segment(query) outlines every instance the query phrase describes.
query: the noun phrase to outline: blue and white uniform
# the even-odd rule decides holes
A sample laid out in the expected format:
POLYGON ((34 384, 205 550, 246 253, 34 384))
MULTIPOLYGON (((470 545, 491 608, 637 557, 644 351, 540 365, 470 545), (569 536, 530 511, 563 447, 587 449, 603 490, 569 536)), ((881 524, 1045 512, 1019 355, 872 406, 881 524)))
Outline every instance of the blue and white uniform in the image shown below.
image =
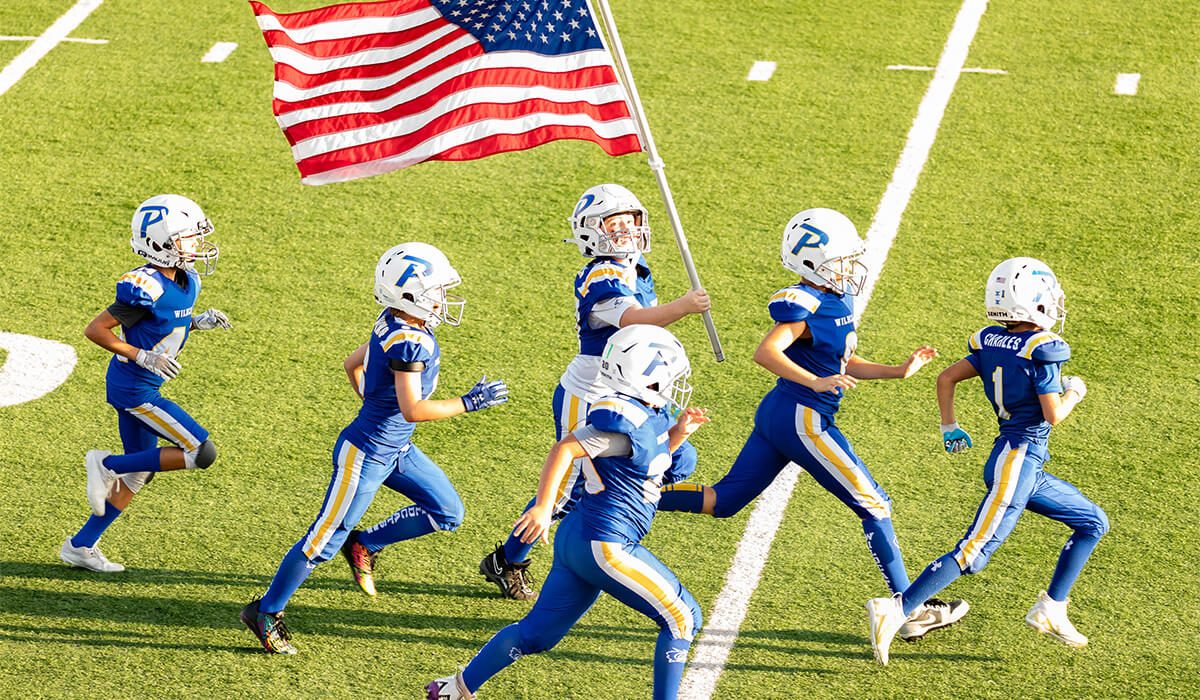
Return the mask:
POLYGON ((1070 347, 1060 337, 1049 331, 1010 332, 1000 326, 990 326, 974 333, 969 340, 967 360, 982 378, 986 395, 997 415, 1000 431, 984 469, 984 479, 989 490, 968 532, 955 548, 953 555, 963 573, 976 573, 985 567, 990 557, 1012 531, 1022 511, 1027 509, 1099 537, 1109 529, 1107 517, 1099 507, 1082 495, 1076 487, 1045 472, 1042 465, 1049 459, 1048 442, 1051 426, 1043 417, 1039 395, 1062 392, 1061 365, 1070 358, 1070 347))
MULTIPOLYGON (((891 523, 891 504, 889 496, 878 484, 833 420, 843 393, 840 388, 832 392, 818 392, 781 377, 756 410, 753 430, 727 475, 711 487, 717 496, 713 513, 717 517, 729 517, 740 511, 763 491, 790 461, 799 464, 823 487, 837 497, 861 519, 868 546, 891 591, 902 591, 909 583, 891 523)), ((853 297, 820 290, 801 283, 779 290, 768 300, 768 313, 775 323, 805 322, 808 335, 793 342, 784 353, 791 361, 819 377, 843 373, 857 345, 853 297)), ((701 488, 691 484, 682 484, 669 490, 662 509, 698 511, 699 498, 690 498, 701 488)))
POLYGON ((379 316, 368 341, 363 370, 363 403, 355 419, 341 432, 333 448, 333 474, 317 518, 302 539, 288 552, 259 608, 265 613, 279 612, 313 566, 333 558, 361 518, 381 484, 406 496, 415 503, 359 535, 359 542, 374 552, 390 543, 437 531, 454 531, 466 515, 462 501, 443 471, 410 441, 415 425, 405 419, 399 407, 395 386, 395 371, 420 371, 421 399, 428 399, 437 387, 441 350, 432 332, 406 323, 386 308, 379 316))
MULTIPOLYGON (((121 324, 121 337, 128 343, 140 349, 162 352, 173 358, 178 357, 188 337, 195 303, 201 287, 201 278, 192 270, 176 270, 174 281, 152 266, 146 264, 123 275, 117 282, 115 302, 107 309, 121 324)), ((210 434, 178 405, 162 397, 159 392, 164 381, 161 377, 120 355, 114 355, 110 361, 106 377, 107 402, 118 411, 118 425, 125 454, 135 454, 156 448, 160 437, 171 442, 187 452, 195 452, 210 434)), ((126 482, 136 492, 139 480, 127 478, 126 482)))
POLYGON ((668 432, 674 422, 667 410, 651 408, 632 398, 609 395, 596 400, 587 414, 585 424, 573 432, 591 458, 586 473, 586 491, 577 508, 560 523, 554 542, 554 562, 535 605, 526 617, 498 632, 462 672, 471 692, 520 656, 553 648, 604 591, 653 620, 660 626, 654 661, 654 698, 675 698, 690 643, 703 621, 698 603, 670 570, 639 543, 649 529, 656 510, 663 478, 671 463, 668 432))

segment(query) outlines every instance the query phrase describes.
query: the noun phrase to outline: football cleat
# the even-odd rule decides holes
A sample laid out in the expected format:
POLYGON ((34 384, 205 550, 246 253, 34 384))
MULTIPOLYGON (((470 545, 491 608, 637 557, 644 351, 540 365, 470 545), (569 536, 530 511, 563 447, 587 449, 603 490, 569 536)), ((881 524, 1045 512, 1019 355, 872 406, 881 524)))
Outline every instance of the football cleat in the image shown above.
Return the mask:
POLYGON ((371 552, 357 541, 360 530, 352 530, 340 550, 348 562, 355 581, 363 592, 373 598, 377 595, 373 574, 377 553, 371 552))
POLYGON ((283 612, 273 613, 262 613, 259 608, 260 602, 259 598, 255 598, 243 608, 240 614, 241 620, 256 637, 266 651, 275 654, 295 654, 297 650, 290 642, 290 633, 282 620, 283 612))
POLYGON ((536 600, 538 594, 530 585, 529 576, 526 572, 531 560, 519 563, 511 564, 506 560, 502 543, 493 552, 484 557, 479 566, 479 572, 489 581, 496 584, 505 598, 517 600, 536 600))
POLYGON ((1046 591, 1040 591, 1038 600, 1027 613, 1025 620, 1028 625, 1039 632, 1049 634, 1071 647, 1081 648, 1087 645, 1088 638, 1077 631, 1068 618, 1066 612, 1066 607, 1069 601, 1056 601, 1049 597, 1046 591))
POLYGON ((916 609, 899 629, 898 636, 905 641, 914 641, 923 637, 928 632, 950 626, 964 617, 969 609, 969 604, 963 600, 953 600, 948 603, 932 597, 916 609))
POLYGON ((467 688, 460 669, 453 676, 437 679, 429 683, 425 688, 427 700, 474 700, 475 696, 467 688))
POLYGON ((85 464, 87 475, 87 498, 94 515, 102 517, 105 513, 105 502, 118 476, 115 472, 103 466, 103 461, 111 452, 100 450, 91 450, 86 453, 85 464))
POLYGON ((71 537, 68 536, 61 547, 59 554, 61 560, 68 565, 102 573, 112 573, 124 571, 125 567, 118 563, 110 562, 97 546, 87 547, 76 547, 71 544, 71 537))
POLYGON ((904 614, 901 599, 902 594, 898 593, 889 598, 876 598, 869 600, 866 604, 867 615, 870 629, 870 639, 875 658, 878 663, 884 666, 888 665, 890 645, 906 618, 904 614))

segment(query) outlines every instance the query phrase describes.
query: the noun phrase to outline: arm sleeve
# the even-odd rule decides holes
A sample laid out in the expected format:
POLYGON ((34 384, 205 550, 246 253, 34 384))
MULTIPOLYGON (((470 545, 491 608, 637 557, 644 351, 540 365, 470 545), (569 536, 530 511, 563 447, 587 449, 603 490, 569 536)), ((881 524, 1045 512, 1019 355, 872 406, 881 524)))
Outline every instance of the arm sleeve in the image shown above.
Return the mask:
POLYGON ((151 311, 147 308, 143 306, 134 306, 118 301, 114 301, 106 310, 124 327, 128 328, 143 320, 151 315, 151 311))
MULTIPOLYGON (((416 363, 427 363, 433 360, 433 341, 431 337, 419 331, 407 329, 402 329, 396 331, 383 341, 384 354, 388 358, 390 367, 396 369, 396 363, 406 363, 410 365, 416 363)), ((410 369, 402 371, 416 371, 410 369)))
POLYGON ((619 328, 621 318, 627 309, 636 308, 642 308, 634 298, 625 296, 608 298, 593 305, 589 318, 589 326, 596 328, 607 325, 619 328))
POLYGON ((601 431, 590 425, 585 425, 572 432, 590 458, 604 457, 627 456, 632 454, 632 444, 630 438, 624 434, 601 431))
POLYGON ((1031 375, 1032 383, 1037 394, 1061 393, 1063 390, 1061 380, 1061 363, 1034 363, 1031 375))
POLYGON ((768 312, 774 322, 779 323, 785 323, 805 321, 820 306, 820 299, 808 292, 792 286, 778 291, 768 300, 768 312))

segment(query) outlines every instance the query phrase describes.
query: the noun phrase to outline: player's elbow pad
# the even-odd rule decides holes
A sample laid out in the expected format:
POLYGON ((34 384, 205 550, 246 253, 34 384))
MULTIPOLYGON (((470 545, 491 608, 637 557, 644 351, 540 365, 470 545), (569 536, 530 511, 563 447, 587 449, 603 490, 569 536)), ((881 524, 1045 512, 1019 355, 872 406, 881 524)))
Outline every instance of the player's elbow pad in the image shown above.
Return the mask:
POLYGON ((195 450, 185 452, 185 460, 187 468, 192 469, 204 469, 213 464, 217 456, 215 445, 211 440, 206 440, 195 450))

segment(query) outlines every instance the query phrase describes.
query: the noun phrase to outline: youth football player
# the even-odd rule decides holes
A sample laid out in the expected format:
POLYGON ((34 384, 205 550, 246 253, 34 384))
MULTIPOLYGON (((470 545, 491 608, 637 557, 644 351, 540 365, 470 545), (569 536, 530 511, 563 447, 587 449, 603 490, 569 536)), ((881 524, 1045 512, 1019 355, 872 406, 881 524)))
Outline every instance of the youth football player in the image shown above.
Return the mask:
POLYGON ((1065 296, 1054 274, 1042 261, 1020 256, 1003 262, 991 272, 986 287, 985 305, 988 318, 999 323, 976 332, 968 341, 968 355, 943 371, 936 384, 945 450, 953 455, 973 446, 970 436, 957 425, 954 407, 956 384, 974 377, 982 378, 985 393, 998 418, 999 432, 983 471, 988 491, 967 533, 952 551, 932 562, 910 586, 889 598, 872 599, 867 605, 872 647, 879 664, 888 664, 890 643, 904 617, 963 574, 979 573, 1014 528, 1021 513, 1028 510, 1061 522, 1074 530, 1061 551, 1047 591, 1042 591, 1024 619, 1028 625, 1073 647, 1085 647, 1088 638, 1077 631, 1066 615, 1069 589, 1110 524, 1105 513, 1074 486, 1043 471, 1049 458, 1048 439, 1052 427, 1063 421, 1086 395, 1086 386, 1080 377, 1061 375, 1061 366, 1070 358, 1070 346, 1050 329, 1065 321, 1065 296))
MULTIPOLYGON (((753 430, 727 475, 711 487, 685 483, 665 487, 659 509, 731 517, 758 496, 790 461, 801 465, 818 483, 844 503, 861 521, 867 545, 891 592, 904 590, 910 584, 891 520, 891 502, 837 426, 834 418, 845 390, 855 387, 859 380, 910 377, 938 354, 931 346, 921 346, 901 365, 892 366, 873 363, 858 355, 853 296, 861 292, 868 270, 860 260, 865 248, 851 220, 838 212, 821 207, 798 212, 785 227, 781 251, 783 267, 801 276, 798 283, 777 291, 768 301, 768 312, 775 324, 755 351, 754 360, 779 378, 774 389, 763 398, 756 412, 753 430)), ((965 601, 929 601, 911 620, 903 635, 913 639, 959 620, 969 609, 965 601)))
POLYGON ((690 366, 683 347, 668 330, 652 325, 629 325, 613 333, 607 341, 598 377, 609 393, 592 404, 583 422, 552 447, 543 468, 534 505, 517 520, 514 531, 523 542, 546 541, 558 499, 558 487, 574 461, 586 456, 585 491, 576 508, 562 519, 555 537, 553 563, 537 602, 523 619, 500 630, 465 667, 453 676, 437 679, 426 686, 428 700, 469 700, 483 683, 522 656, 553 648, 604 591, 655 621, 660 628, 654 656, 653 698, 675 698, 691 641, 703 622, 698 603, 670 570, 639 542, 650 529, 665 472, 671 467, 671 453, 707 419, 704 409, 688 408, 690 366))
MULTIPOLYGON (((579 354, 570 362, 554 393, 552 407, 558 440, 582 423, 589 407, 608 390, 599 379, 600 353, 610 337, 621 327, 636 324, 648 324, 664 327, 688 315, 710 309, 707 292, 693 289, 674 301, 659 306, 649 268, 643 256, 651 249, 647 211, 633 193, 618 184, 601 184, 588 189, 578 201, 569 220, 574 241, 582 255, 592 259, 577 273, 574 284, 579 354)), ((515 532, 480 562, 479 572, 496 585, 506 598, 523 600, 537 598, 526 574, 533 544, 522 542, 515 532)), ((582 472, 589 457, 578 457, 556 488, 555 520, 564 516, 579 498, 583 487, 582 472)), ((686 478, 696 467, 696 450, 685 441, 672 456, 672 467, 665 477, 668 484, 686 478)), ((530 499, 526 511, 536 502, 530 499)))
POLYGON ((136 209, 132 221, 131 248, 147 263, 123 275, 117 282, 115 301, 93 319, 84 330, 85 337, 113 354, 106 375, 106 400, 115 409, 124 455, 114 455, 101 449, 86 453, 87 497, 93 514, 78 532, 65 540, 58 554, 65 564, 104 573, 124 571, 123 565, 109 561, 97 546, 98 539, 128 506, 134 496, 160 471, 208 468, 216 459, 216 449, 206 430, 182 408, 159 393, 164 382, 177 376, 182 368, 178 358, 191 330, 230 329, 227 315, 215 309, 192 315, 201 285, 200 276, 213 273, 220 249, 207 239, 214 227, 195 202, 180 195, 164 194, 149 198, 136 209), (174 446, 158 447, 159 438, 172 442, 174 446))
POLYGON ((442 419, 508 402, 508 390, 503 382, 482 379, 461 398, 430 399, 437 386, 440 366, 440 348, 432 331, 442 323, 458 327, 465 300, 447 292, 462 281, 445 256, 434 246, 416 242, 396 245, 381 256, 375 271, 375 299, 385 308, 376 319, 368 341, 351 353, 344 364, 352 387, 363 402, 356 418, 342 431, 333 448, 333 474, 319 514, 307 533, 285 555, 266 593, 243 608, 240 618, 269 653, 292 654, 296 651, 283 620, 283 608, 314 567, 342 551, 359 586, 367 595, 375 596, 374 567, 377 553, 389 544, 438 531, 457 530, 464 517, 463 503, 445 473, 410 440, 417 422, 442 419), (382 484, 408 497, 414 502, 365 531, 353 530, 382 484))

